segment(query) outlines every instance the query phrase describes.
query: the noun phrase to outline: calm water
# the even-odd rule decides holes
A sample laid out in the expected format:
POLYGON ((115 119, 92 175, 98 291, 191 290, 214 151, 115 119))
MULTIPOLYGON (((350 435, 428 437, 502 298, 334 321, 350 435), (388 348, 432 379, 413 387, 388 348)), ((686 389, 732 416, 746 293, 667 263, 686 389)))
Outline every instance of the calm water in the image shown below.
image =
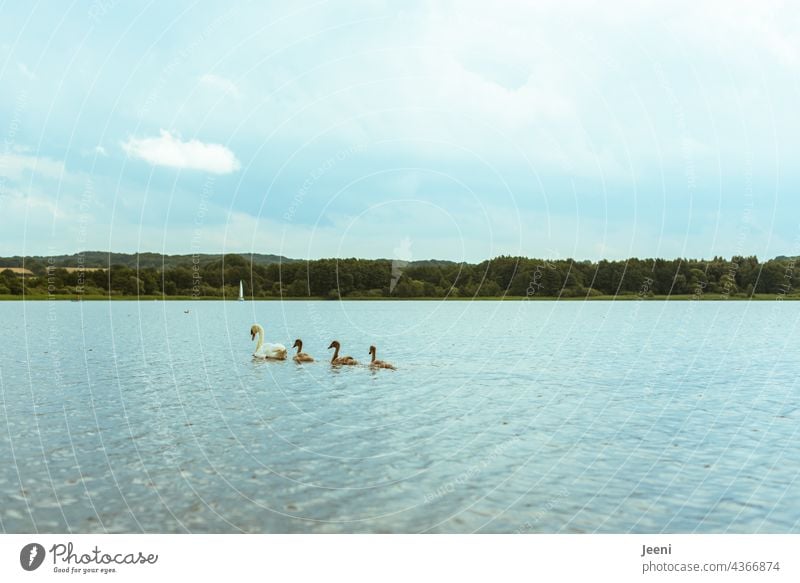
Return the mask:
POLYGON ((0 530, 11 532, 735 532, 800 532, 800 386, 799 303, 770 302, 246 302, 0 303, 0 530), (333 371, 327 363, 253 362, 249 328, 254 321, 266 326, 266 340, 290 345, 299 336, 310 354, 325 360, 330 340, 340 339, 344 353, 366 360, 369 344, 378 344, 378 357, 394 362, 400 370, 372 372, 364 366, 333 371))

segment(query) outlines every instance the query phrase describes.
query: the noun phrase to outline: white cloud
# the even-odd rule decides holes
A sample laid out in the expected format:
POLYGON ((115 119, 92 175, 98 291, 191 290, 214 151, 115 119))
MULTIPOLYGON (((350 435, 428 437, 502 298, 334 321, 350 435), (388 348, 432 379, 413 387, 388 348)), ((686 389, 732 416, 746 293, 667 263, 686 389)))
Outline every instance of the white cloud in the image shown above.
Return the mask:
POLYGON ((185 169, 201 170, 216 174, 226 174, 236 171, 240 168, 240 163, 232 151, 220 144, 205 143, 195 139, 188 141, 182 141, 180 137, 162 129, 159 137, 143 138, 131 138, 121 146, 129 156, 144 160, 154 165, 185 169))
POLYGON ((103 146, 99 145, 94 148, 94 152, 99 155, 105 157, 107 156, 107 152, 103 146))
POLYGON ((688 39, 699 42, 705 48, 714 50, 720 58, 731 62, 740 70, 745 63, 752 67, 760 78, 763 73, 761 69, 765 63, 777 63, 789 69, 794 69, 800 59, 800 43, 795 32, 800 24, 800 12, 789 4, 784 6, 773 2, 741 2, 733 3, 722 0, 716 0, 710 2, 690 3, 681 17, 675 19, 675 28, 685 34, 688 39), (712 21, 715 26, 708 26, 712 21))
POLYGON ((238 99, 240 96, 240 91, 236 84, 231 80, 224 77, 213 74, 205 74, 200 77, 200 83, 205 86, 220 91, 238 99))
MULTIPOLYGON (((61 178, 65 173, 65 167, 63 161, 59 161, 44 157, 40 157, 18 153, 0 153, 0 179, 8 179, 14 182, 18 182, 24 178, 27 173, 34 173, 57 179, 61 178)), ((27 151, 22 148, 13 148, 14 152, 27 151)))

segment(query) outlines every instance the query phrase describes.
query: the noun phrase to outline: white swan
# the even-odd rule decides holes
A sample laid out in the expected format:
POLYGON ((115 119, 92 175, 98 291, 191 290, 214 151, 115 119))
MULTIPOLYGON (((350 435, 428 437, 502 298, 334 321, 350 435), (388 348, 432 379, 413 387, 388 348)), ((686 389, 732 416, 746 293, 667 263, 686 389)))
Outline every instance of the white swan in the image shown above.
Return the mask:
POLYGON ((264 329, 258 324, 254 324, 250 330, 252 341, 258 334, 258 340, 256 348, 253 354, 254 358, 285 360, 287 356, 287 350, 284 345, 277 343, 264 343, 264 329))

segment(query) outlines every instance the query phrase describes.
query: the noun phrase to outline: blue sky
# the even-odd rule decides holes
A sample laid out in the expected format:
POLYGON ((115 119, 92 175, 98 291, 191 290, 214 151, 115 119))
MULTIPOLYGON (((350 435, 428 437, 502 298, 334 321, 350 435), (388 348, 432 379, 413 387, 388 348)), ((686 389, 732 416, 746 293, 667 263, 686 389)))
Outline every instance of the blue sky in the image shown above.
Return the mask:
POLYGON ((276 253, 296 258, 336 256, 430 258, 476 261, 504 253, 577 259, 800 254, 800 199, 798 192, 800 41, 800 9, 775 3, 509 2, 289 2, 95 2, 2 3, 0 14, 0 255, 64 253, 82 250, 276 253))

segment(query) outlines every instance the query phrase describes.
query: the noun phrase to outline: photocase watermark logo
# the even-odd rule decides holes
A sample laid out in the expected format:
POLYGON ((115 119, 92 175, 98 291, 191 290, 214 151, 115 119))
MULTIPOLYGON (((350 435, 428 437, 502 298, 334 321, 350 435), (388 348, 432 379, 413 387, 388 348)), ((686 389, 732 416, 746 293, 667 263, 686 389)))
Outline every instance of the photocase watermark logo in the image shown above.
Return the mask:
POLYGON ((40 567, 44 560, 46 553, 44 547, 37 543, 29 543, 23 547, 20 553, 20 563, 23 569, 27 571, 33 571, 40 567))
POLYGON ((136 566, 155 565, 159 558, 159 554, 139 552, 105 552, 96 545, 90 549, 76 549, 72 542, 53 544, 46 552, 44 547, 37 543, 31 543, 24 546, 20 552, 20 566, 27 571, 33 571, 39 568, 48 556, 51 561, 53 573, 82 574, 105 574, 116 573, 121 566, 136 566))
POLYGON ((405 237, 401 241, 399 245, 393 249, 394 256, 391 268, 391 279, 389 291, 393 292, 399 280, 406 268, 413 259, 411 248, 412 242, 409 237, 405 237))

